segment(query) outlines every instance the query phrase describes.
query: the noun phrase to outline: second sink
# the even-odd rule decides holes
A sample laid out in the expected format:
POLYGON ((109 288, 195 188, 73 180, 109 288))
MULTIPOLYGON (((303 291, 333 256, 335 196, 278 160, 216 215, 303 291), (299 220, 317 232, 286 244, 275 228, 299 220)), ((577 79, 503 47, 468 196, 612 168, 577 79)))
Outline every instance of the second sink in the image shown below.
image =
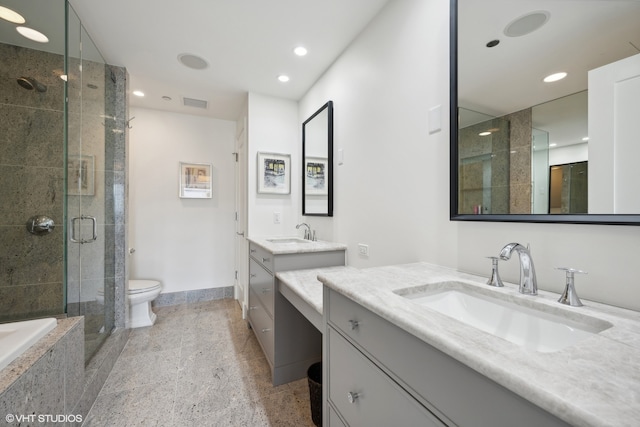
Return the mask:
POLYGON ((266 240, 272 243, 312 243, 311 241, 299 238, 294 238, 296 237, 290 238, 285 237, 281 238, 271 238, 266 240))

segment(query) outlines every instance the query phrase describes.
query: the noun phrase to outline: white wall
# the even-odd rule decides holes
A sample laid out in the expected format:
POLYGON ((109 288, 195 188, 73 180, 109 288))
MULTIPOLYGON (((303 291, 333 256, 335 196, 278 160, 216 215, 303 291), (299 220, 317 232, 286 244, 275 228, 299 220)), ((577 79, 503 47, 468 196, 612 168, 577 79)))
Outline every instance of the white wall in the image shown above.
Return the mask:
POLYGON ((235 122, 132 107, 131 116, 136 118, 131 122, 129 160, 129 245, 137 250, 130 258, 131 278, 159 279, 163 284, 163 293, 209 288, 232 286, 234 277, 234 166, 232 153, 234 149, 235 122), (212 163, 213 195, 212 199, 182 199, 178 197, 178 170, 180 161, 203 163, 212 163))
POLYGON ((293 235, 297 233, 295 227, 300 204, 300 181, 301 169, 300 156, 301 148, 300 139, 301 127, 297 119, 297 102, 258 94, 250 93, 248 99, 248 235, 253 237, 283 235, 293 235), (291 155, 291 194, 257 194, 257 152, 265 152, 291 155), (281 224, 274 224, 274 215, 277 212, 281 214, 281 224))
MULTIPOLYGON (((485 256, 496 255, 505 244, 514 241, 531 244, 540 288, 560 292, 564 284, 564 275, 553 267, 568 266, 587 270, 590 274, 576 278, 579 296, 625 307, 640 309, 640 286, 635 264, 640 253, 640 227, 594 225, 449 222, 449 138, 447 113, 449 104, 448 34, 449 4, 448 0, 393 0, 325 74, 300 102, 298 122, 302 121, 329 99, 334 101, 334 148, 344 149, 345 165, 335 167, 335 216, 331 218, 304 217, 318 232, 319 239, 348 243, 348 262, 357 268, 422 260, 489 276, 491 265, 485 256), (442 132, 430 134, 427 130, 427 114, 430 107, 442 105, 442 132), (357 255, 357 243, 370 244, 370 258, 357 255)), ((518 279, 518 262, 513 259, 500 265, 503 279, 514 282, 518 279)))
POLYGON ((334 64, 301 101, 299 121, 303 121, 328 100, 334 100, 334 150, 344 149, 344 165, 334 167, 334 218, 303 218, 318 230, 318 239, 339 241, 348 244, 348 261, 351 266, 364 267, 424 260, 455 266, 455 243, 456 227, 448 221, 449 191, 448 168, 448 44, 448 1, 403 0, 390 3, 377 18, 334 64), (429 108, 441 105, 443 131, 429 135, 427 121, 429 108), (358 256, 357 243, 369 244, 370 257, 358 256))
POLYGON ((576 144, 568 146, 549 149, 549 166, 560 165, 584 161, 588 161, 588 146, 587 142, 582 144, 576 144))

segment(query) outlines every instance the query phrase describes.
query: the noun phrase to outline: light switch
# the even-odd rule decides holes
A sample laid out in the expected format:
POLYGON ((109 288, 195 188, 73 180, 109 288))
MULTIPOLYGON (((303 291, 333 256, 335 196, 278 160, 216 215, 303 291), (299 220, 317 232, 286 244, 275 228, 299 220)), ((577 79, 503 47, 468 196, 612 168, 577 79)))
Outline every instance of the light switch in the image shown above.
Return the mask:
POLYGON ((274 220, 274 224, 281 224, 282 216, 281 212, 274 212, 273 216, 274 220))
POLYGON ((441 131, 441 124, 442 118, 441 105, 437 105, 429 110, 428 115, 428 120, 429 134, 432 134, 441 131))

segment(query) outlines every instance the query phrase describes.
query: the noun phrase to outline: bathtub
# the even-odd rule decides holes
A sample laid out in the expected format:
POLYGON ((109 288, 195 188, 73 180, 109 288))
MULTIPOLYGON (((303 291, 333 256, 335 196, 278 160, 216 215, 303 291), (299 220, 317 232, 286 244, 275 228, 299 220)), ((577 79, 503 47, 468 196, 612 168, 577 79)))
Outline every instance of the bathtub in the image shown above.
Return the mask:
POLYGON ((58 321, 54 318, 39 319, 0 324, 0 370, 7 366, 41 338, 56 327, 58 321))

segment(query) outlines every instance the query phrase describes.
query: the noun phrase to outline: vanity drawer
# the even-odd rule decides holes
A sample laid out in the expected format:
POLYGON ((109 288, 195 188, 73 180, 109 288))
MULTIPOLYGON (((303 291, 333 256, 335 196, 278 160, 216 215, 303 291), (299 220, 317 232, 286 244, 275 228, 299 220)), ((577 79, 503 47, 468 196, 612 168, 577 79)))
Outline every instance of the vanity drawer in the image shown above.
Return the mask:
POLYGON ((274 272, 274 257, 272 253, 261 247, 251 242, 249 248, 251 258, 253 258, 261 265, 271 272, 274 272))
POLYGON ((333 427, 347 427, 342 421, 337 414, 334 409, 331 405, 328 405, 329 418, 329 422, 328 426, 333 427))
POLYGON ((445 426, 438 419, 401 388, 332 328, 327 328, 328 333, 329 355, 330 365, 328 369, 329 385, 328 395, 331 402, 349 426, 392 426, 397 424, 411 426, 441 427, 445 426))
POLYGON ((273 321, 264 308, 257 300, 256 294, 249 290, 249 304, 248 317, 253 330, 261 345, 263 350, 271 365, 273 365, 274 357, 274 334, 273 321))
POLYGON ((274 306, 274 279, 273 275, 260 266, 257 261, 251 258, 250 260, 249 271, 250 276, 249 283, 250 288, 263 305, 270 317, 273 318, 274 306))
MULTIPOLYGON (((501 427, 505 426, 536 427, 569 426, 566 423, 479 373, 337 292, 325 288, 325 308, 330 323, 360 347, 365 355, 372 360, 443 422, 461 427, 501 427)), ((330 358, 330 365, 336 362, 330 358)))

